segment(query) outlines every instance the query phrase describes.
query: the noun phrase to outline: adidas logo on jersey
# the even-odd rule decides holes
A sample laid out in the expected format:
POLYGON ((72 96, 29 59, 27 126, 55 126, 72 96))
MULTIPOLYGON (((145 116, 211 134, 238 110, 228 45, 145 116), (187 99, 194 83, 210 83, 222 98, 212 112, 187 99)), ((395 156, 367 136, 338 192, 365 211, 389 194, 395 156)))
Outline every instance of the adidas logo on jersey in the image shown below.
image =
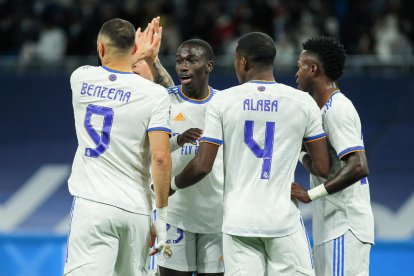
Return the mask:
POLYGON ((175 116, 174 119, 176 121, 185 121, 185 118, 181 112, 175 116))

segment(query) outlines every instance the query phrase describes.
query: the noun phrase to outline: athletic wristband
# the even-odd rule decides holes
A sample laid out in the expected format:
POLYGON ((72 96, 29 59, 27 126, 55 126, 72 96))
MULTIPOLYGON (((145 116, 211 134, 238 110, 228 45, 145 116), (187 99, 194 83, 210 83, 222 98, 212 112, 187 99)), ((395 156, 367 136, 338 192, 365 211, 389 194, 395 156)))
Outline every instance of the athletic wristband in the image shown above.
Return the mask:
POLYGON ((304 156, 308 154, 307 152, 303 151, 301 153, 300 151, 299 160, 303 165, 303 162, 304 156))
POLYGON ((160 219, 158 220, 166 221, 167 219, 167 207, 162 207, 164 208, 156 208, 156 214, 157 220, 160 219))
POLYGON ((174 176, 171 180, 171 189, 175 191, 179 190, 180 188, 177 187, 175 182, 175 178, 174 176))
POLYGON ((312 201, 326 196, 329 195, 325 187, 324 183, 322 183, 322 184, 316 187, 309 190, 308 191, 308 195, 312 201))
POLYGON ((171 138, 170 139, 170 152, 173 152, 181 147, 178 143, 178 135, 176 135, 171 138))

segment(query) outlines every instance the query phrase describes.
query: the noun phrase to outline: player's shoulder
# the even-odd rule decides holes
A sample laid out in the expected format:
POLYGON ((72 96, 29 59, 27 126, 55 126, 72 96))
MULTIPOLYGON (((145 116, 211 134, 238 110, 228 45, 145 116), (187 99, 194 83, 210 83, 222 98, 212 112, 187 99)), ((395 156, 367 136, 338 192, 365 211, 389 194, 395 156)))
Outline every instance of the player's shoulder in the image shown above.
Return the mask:
POLYGON ((324 111, 324 113, 329 114, 341 114, 349 112, 354 112, 355 108, 353 104, 349 98, 348 98, 342 93, 338 91, 332 94, 323 107, 324 111))
POLYGON ((99 69, 99 67, 95 66, 87 65, 83 65, 85 66, 81 66, 73 71, 71 75, 70 80, 73 81, 77 80, 77 79, 85 76, 91 74, 96 73, 99 69))

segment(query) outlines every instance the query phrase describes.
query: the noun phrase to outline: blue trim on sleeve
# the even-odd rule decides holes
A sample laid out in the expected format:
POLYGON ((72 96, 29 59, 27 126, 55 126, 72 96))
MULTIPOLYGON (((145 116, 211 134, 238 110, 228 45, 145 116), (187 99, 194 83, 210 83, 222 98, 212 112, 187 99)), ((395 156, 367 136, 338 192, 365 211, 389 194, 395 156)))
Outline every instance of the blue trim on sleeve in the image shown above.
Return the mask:
POLYGON ((344 150, 337 155, 339 159, 345 155, 351 152, 356 151, 363 151, 366 149, 362 146, 357 146, 355 147, 351 147, 344 150))
POLYGON ((111 73, 126 74, 135 74, 132 72, 127 72, 115 70, 109 68, 105 66, 100 66, 107 71, 111 72, 111 73))
POLYGON ((166 132, 170 134, 171 134, 171 129, 162 127, 155 127, 153 128, 149 128, 147 131, 147 133, 155 131, 159 131, 166 132))
POLYGON ((326 135, 325 133, 324 133, 319 134, 314 136, 308 137, 306 137, 302 140, 305 142, 307 142, 320 139, 327 136, 326 135))
POLYGON ((220 145, 224 144, 223 143, 223 141, 221 140, 207 137, 203 137, 199 140, 201 141, 199 142, 204 141, 220 145))

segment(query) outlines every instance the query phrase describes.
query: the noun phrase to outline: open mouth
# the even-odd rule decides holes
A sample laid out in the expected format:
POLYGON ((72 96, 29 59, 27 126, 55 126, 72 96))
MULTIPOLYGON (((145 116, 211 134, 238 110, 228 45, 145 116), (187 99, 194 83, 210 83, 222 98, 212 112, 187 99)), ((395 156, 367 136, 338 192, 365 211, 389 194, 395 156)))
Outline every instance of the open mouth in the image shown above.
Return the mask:
POLYGON ((187 84, 191 82, 192 78, 191 76, 181 76, 180 79, 182 84, 187 84))

